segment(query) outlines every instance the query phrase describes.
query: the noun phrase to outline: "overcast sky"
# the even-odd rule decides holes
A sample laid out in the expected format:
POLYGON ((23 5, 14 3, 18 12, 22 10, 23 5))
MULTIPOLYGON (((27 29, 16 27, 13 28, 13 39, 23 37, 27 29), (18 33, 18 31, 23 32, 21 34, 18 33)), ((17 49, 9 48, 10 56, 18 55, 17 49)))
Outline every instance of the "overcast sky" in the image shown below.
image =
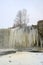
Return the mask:
POLYGON ((13 26, 14 20, 18 11, 23 9, 27 9, 27 11, 29 15, 29 25, 36 24, 37 24, 37 21, 43 19, 43 0, 0 0, 0 28, 5 28, 13 26))

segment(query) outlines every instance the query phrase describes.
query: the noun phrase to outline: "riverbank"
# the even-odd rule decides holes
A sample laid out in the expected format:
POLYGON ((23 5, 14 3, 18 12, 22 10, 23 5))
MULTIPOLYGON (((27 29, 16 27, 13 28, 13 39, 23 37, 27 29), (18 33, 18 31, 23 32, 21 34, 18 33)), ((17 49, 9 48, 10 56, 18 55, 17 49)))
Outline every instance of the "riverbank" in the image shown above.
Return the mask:
POLYGON ((16 49, 0 49, 0 56, 10 54, 18 52, 28 52, 39 53, 43 53, 43 47, 42 49, 34 47, 35 48, 28 48, 16 49))
POLYGON ((9 54, 16 53, 17 49, 0 49, 0 56, 9 54))

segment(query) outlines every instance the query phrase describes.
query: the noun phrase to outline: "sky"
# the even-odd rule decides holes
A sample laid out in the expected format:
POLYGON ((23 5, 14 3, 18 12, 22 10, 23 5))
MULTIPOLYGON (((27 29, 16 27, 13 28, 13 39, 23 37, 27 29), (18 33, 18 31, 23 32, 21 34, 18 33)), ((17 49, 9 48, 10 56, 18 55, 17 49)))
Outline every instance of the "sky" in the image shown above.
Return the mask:
POLYGON ((38 23, 36 22, 43 19, 43 0, 0 0, 0 28, 5 28, 12 27, 14 23, 14 20, 16 16, 18 11, 24 9, 26 9, 28 14, 29 14, 29 21, 28 25, 36 25, 38 23))

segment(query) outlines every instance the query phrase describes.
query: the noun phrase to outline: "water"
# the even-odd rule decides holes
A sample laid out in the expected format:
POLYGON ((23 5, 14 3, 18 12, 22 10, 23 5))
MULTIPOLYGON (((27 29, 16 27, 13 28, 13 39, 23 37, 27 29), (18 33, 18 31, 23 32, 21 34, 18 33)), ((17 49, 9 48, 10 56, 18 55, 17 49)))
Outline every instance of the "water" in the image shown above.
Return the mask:
POLYGON ((0 57, 0 65, 43 65, 43 53, 39 53, 27 52, 17 52, 12 54, 1 56, 0 57))

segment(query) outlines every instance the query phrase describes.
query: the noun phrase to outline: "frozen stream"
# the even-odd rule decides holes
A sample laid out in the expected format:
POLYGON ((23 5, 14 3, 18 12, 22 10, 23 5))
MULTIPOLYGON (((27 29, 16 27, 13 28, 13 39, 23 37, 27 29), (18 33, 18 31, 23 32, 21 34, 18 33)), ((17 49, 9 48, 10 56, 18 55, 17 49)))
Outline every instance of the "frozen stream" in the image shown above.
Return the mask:
POLYGON ((43 65, 43 53, 39 53, 27 52, 17 52, 15 53, 6 55, 0 56, 0 65, 43 65))

